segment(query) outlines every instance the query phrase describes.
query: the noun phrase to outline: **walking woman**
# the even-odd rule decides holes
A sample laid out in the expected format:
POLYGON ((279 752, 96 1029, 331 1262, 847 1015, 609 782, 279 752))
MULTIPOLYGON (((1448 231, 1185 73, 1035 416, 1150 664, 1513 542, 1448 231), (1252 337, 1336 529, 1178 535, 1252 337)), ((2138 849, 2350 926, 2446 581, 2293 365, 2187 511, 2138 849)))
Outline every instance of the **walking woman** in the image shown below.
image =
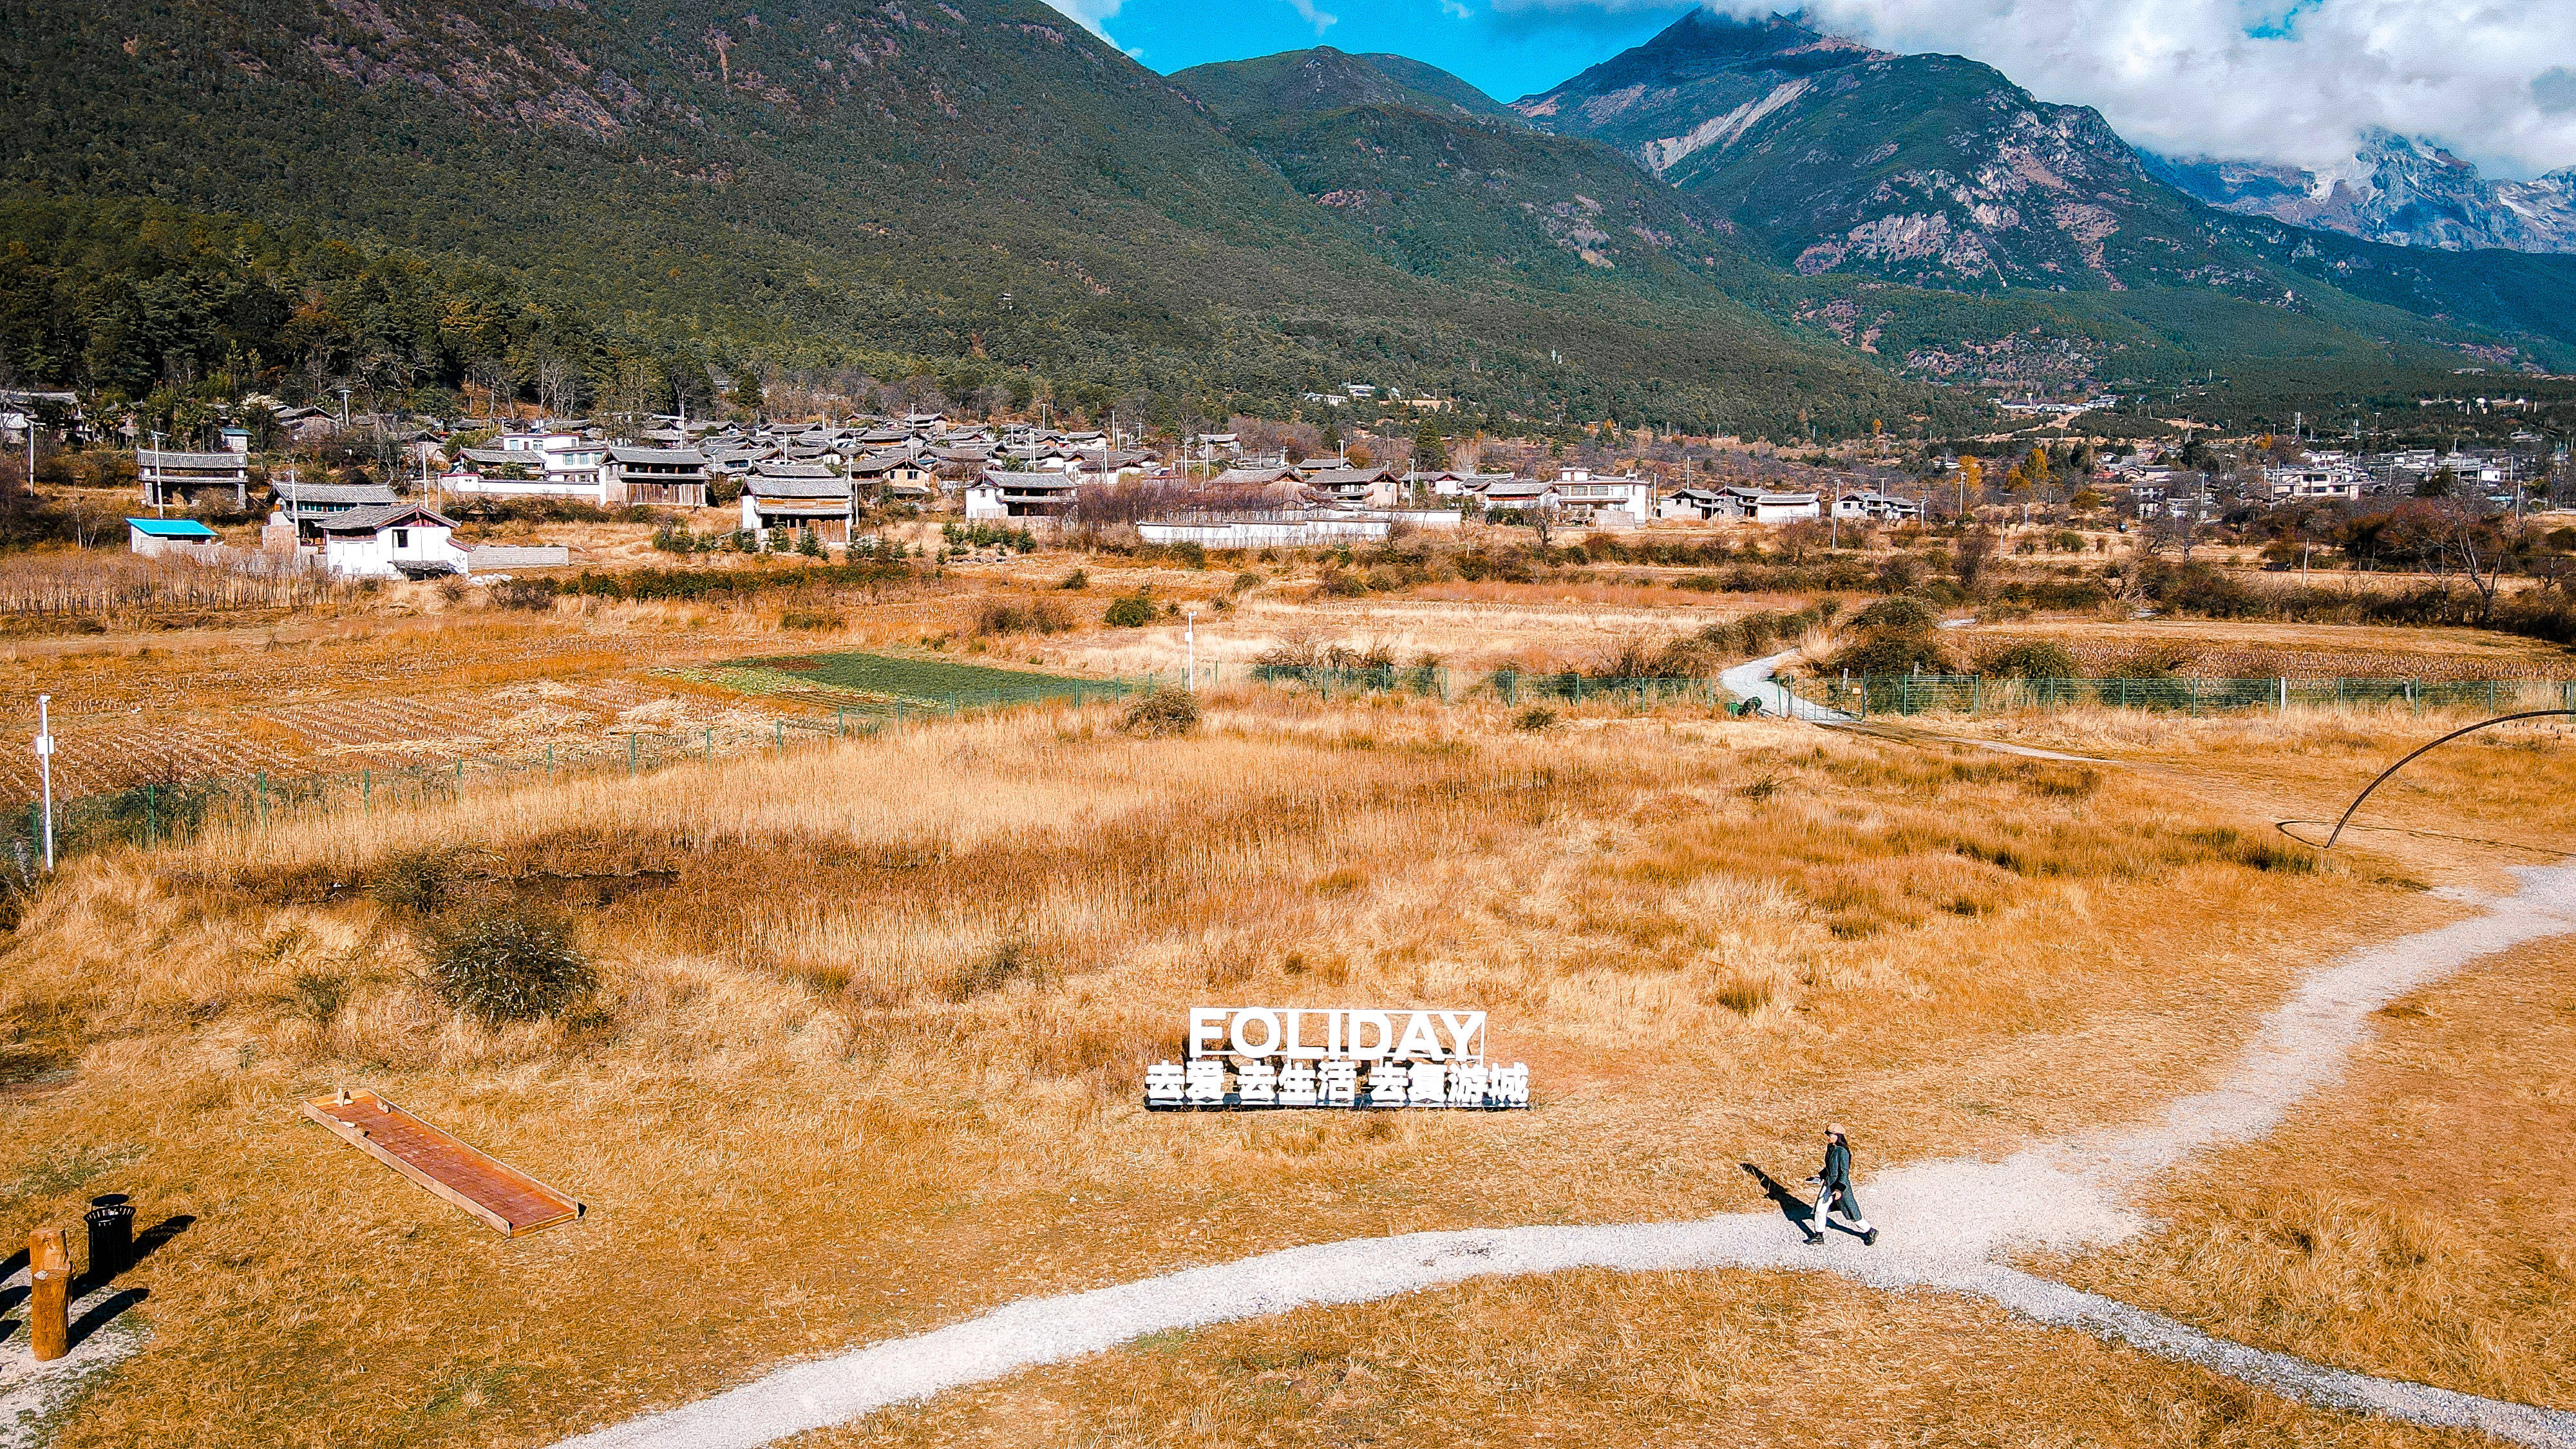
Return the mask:
POLYGON ((1879 1234, 1864 1216, 1852 1183, 1850 1148, 1842 1127, 1837 1122, 1826 1129, 1826 1151, 1822 1171, 1807 1181, 1821 1187, 1812 1220, 1807 1229, 1809 1244, 1820 1241, 1829 1222, 1829 1212, 1838 1208, 1849 1224, 1849 1230, 1858 1233, 1865 1245, 1874 1245, 1879 1234))

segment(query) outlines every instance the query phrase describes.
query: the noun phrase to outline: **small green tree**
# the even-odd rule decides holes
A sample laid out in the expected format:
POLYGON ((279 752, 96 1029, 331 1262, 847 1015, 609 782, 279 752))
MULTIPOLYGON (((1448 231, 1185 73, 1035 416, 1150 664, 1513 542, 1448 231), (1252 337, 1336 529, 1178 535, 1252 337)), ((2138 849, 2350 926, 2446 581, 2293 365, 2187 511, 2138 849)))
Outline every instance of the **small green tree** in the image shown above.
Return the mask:
POLYGON ((1413 465, 1417 470, 1428 471, 1446 470, 1450 465, 1444 439, 1431 419, 1426 418, 1418 425, 1413 442, 1413 465))
POLYGON ((1104 626, 1114 628, 1138 628, 1151 624, 1155 617, 1155 607, 1147 594, 1140 593, 1118 597, 1110 604, 1103 617, 1104 626))

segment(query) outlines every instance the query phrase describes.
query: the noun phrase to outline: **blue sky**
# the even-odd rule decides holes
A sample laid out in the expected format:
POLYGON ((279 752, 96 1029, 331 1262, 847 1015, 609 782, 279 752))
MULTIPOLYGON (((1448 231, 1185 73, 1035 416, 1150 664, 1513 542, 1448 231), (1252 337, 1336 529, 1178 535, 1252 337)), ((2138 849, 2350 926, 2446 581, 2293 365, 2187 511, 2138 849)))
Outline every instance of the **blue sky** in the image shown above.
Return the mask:
POLYGON ((1551 88, 1584 68, 1646 39, 1689 9, 1690 4, 1526 5, 1497 9, 1484 0, 1170 0, 1122 0, 1104 17, 1099 1, 1058 0, 1059 7, 1100 25, 1113 40, 1155 70, 1166 73, 1209 61, 1239 59, 1326 44, 1353 53, 1391 51, 1443 67, 1505 102, 1551 88))

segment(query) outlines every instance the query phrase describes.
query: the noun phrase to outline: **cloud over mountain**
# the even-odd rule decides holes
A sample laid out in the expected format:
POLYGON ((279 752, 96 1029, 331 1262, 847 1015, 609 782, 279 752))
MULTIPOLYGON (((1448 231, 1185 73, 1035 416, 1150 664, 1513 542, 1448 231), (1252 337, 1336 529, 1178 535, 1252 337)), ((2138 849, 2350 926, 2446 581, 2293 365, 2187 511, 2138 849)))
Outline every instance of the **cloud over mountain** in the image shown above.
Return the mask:
MULTIPOLYGON (((1899 52, 1954 52, 1996 66, 2046 100, 2093 105, 2128 139, 2167 155, 2241 158, 2323 169, 2353 158, 2366 131, 2432 138, 2496 176, 2529 177, 2576 163, 2576 4, 2498 4, 2491 0, 1811 0, 1809 23, 1899 52)), ((1664 8, 1652 0, 1491 0, 1496 12, 1580 14, 1664 8)), ((1748 19, 1785 7, 1762 0, 1708 0, 1710 8, 1748 19)))

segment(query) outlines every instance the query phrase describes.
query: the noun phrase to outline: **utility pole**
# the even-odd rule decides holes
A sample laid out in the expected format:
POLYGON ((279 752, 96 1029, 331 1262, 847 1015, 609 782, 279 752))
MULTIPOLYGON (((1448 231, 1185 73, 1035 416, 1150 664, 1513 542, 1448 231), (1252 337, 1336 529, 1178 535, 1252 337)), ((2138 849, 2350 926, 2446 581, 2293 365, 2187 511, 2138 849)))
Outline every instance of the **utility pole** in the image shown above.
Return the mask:
POLYGON ((53 798, 50 763, 55 750, 55 742, 50 732, 49 715, 49 695, 39 695, 40 718, 39 731, 34 743, 34 753, 39 757, 42 782, 42 845, 45 869, 50 875, 55 867, 55 848, 53 798))
POLYGON ((162 471, 164 465, 160 457, 163 434, 157 430, 152 430, 149 435, 152 439, 155 458, 154 468, 153 497, 157 517, 166 518, 166 486, 162 471))

